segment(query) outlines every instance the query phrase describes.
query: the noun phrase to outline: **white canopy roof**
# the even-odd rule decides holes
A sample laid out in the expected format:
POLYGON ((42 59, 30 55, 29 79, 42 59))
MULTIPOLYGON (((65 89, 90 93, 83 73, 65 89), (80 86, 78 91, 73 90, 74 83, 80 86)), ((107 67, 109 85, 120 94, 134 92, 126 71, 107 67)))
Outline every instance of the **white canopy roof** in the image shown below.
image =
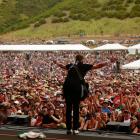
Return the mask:
POLYGON ((134 69, 132 70, 139 69, 140 69, 140 60, 137 60, 132 62, 127 64, 126 64, 122 66, 122 69, 132 69, 130 70, 134 69))
POLYGON ((128 48, 129 49, 139 49, 140 51, 140 44, 135 44, 137 45, 134 45, 128 48))
POLYGON ((140 44, 138 44, 136 45, 130 46, 128 49, 129 53, 131 54, 135 54, 137 49, 139 54, 140 52, 140 44))
POLYGON ((126 47, 122 45, 117 43, 112 43, 114 44, 106 44, 93 49, 94 50, 99 51, 108 50, 106 51, 113 50, 127 50, 127 47, 126 47))
POLYGON ((61 45, 0 45, 0 51, 50 51, 65 50, 89 50, 91 49, 81 44, 63 44, 61 45))

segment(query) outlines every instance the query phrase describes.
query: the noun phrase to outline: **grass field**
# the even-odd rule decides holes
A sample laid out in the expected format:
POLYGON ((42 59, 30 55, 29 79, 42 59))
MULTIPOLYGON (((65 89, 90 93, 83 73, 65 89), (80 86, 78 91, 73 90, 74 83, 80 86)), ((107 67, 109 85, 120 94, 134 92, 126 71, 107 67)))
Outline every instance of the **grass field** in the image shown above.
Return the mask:
POLYGON ((28 28, 12 32, 6 34, 2 36, 1 37, 1 38, 10 39, 19 39, 23 38, 26 39, 26 38, 30 39, 34 38, 39 38, 41 37, 42 39, 49 38, 59 37, 66 36, 64 37, 76 36, 80 36, 80 34, 84 34, 87 36, 102 35, 100 36, 105 35, 116 36, 132 34, 130 35, 136 35, 140 34, 140 18, 126 19, 124 20, 114 19, 103 18, 99 20, 92 20, 87 22, 83 21, 72 21, 65 23, 57 23, 53 24, 49 23, 43 25, 37 28, 35 28, 32 26, 28 28))

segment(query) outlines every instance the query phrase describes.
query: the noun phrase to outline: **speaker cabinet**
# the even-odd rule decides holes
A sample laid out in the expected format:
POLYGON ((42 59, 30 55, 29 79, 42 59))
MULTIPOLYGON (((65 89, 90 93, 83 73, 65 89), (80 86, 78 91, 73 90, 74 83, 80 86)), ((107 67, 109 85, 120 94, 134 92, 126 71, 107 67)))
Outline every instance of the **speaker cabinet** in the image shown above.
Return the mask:
POLYGON ((12 124, 21 125, 27 125, 29 122, 29 116, 27 115, 12 115, 7 118, 8 123, 12 124))
POLYGON ((107 130, 112 131, 121 132, 125 132, 130 133, 131 131, 130 126, 131 125, 123 122, 108 122, 106 126, 107 130))

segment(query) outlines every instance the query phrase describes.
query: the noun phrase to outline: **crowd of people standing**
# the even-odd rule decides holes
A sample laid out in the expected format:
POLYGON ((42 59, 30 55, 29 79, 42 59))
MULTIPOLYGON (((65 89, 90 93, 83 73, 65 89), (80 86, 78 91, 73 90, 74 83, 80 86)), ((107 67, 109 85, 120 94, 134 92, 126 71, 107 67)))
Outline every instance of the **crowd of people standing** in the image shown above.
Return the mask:
POLYGON ((31 52, 0 52, 0 108, 6 114, 5 117, 1 111, 0 115, 1 119, 0 124, 7 123, 7 117, 11 115, 28 115, 30 118, 30 126, 35 126, 49 128, 66 128, 66 107, 65 100, 63 97, 62 86, 64 82, 67 72, 59 67, 54 61, 60 62, 64 65, 74 62, 75 56, 79 53, 86 57, 85 63, 93 64, 97 64, 104 61, 108 61, 111 57, 115 57, 119 63, 119 65, 115 62, 110 65, 88 73, 85 78, 89 84, 90 94, 85 100, 80 102, 79 123, 79 130, 86 130, 91 131, 102 130, 106 130, 107 123, 111 121, 116 122, 120 122, 129 123, 131 128, 132 133, 140 134, 140 77, 138 72, 127 71, 125 70, 121 70, 121 65, 125 64, 139 58, 135 55, 128 55, 127 52, 98 52, 100 53, 90 52, 57 51, 51 52, 37 52, 33 51, 31 52))

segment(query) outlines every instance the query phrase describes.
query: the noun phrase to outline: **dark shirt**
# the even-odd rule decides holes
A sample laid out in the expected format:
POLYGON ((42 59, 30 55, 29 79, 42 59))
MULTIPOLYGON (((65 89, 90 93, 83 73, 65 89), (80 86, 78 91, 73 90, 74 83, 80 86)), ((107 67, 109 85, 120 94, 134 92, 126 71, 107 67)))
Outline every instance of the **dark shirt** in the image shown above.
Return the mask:
MULTIPOLYGON (((68 97, 74 97, 75 99, 80 98, 81 90, 81 82, 76 70, 75 69, 73 66, 74 66, 73 64, 70 64, 66 65, 66 67, 67 71, 68 69, 68 73, 63 86, 64 97, 70 96, 68 97)), ((84 78, 84 77, 88 71, 92 69, 93 65, 88 64, 78 63, 77 66, 83 78, 84 78)))
POLYGON ((52 116, 47 115, 43 115, 43 118, 42 123, 44 124, 48 124, 56 122, 50 117, 52 116))
POLYGON ((139 130, 140 128, 140 121, 138 119, 137 126, 139 130))
MULTIPOLYGON (((77 66, 79 68, 80 72, 82 75, 84 77, 88 71, 92 69, 93 65, 88 64, 78 63, 77 66)), ((72 78, 76 77, 75 76, 75 74, 77 78, 77 74, 75 70, 71 72, 74 72, 72 73, 68 72, 68 76, 70 76, 72 78)), ((74 65, 72 64, 68 64, 67 66, 66 64, 66 69, 70 71, 70 68, 74 65)))

